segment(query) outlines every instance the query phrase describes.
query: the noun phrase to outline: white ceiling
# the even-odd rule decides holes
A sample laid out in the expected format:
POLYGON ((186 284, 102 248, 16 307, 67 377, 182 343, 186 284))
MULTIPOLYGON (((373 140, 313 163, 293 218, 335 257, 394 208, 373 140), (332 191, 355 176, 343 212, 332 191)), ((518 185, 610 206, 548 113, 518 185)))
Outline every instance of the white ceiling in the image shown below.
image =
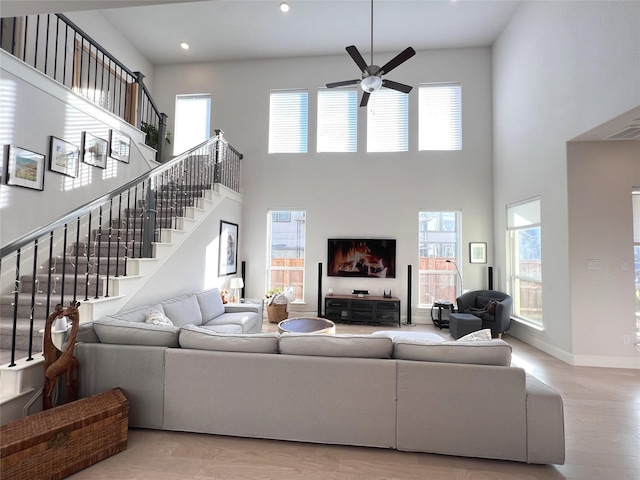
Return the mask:
MULTIPOLYGON (((101 9, 104 16, 155 65, 192 62, 291 57, 344 54, 346 45, 355 44, 369 64, 371 25, 371 4, 369 0, 287 0, 292 8, 286 15, 279 10, 280 0, 224 0, 208 1, 186 0, 97 0, 90 1, 56 0, 2 0, 2 17, 12 14, 39 11, 68 12, 74 10, 101 9), (188 51, 182 50, 179 45, 183 40, 191 44, 188 51)), ((417 50, 439 48, 491 46, 522 0, 374 0, 374 52, 397 53, 409 46, 417 50)))
MULTIPOLYGON (((1 0, 0 13, 3 17, 35 13, 100 10, 116 29, 133 44, 155 65, 181 63, 347 54, 344 47, 354 43, 369 64, 371 33, 370 0, 287 0, 292 9, 285 15, 278 9, 280 0, 1 0), (184 40, 191 45, 186 52, 178 45, 184 40)), ((523 0, 374 0, 374 60, 379 66, 410 45, 417 50, 431 49, 488 46, 493 44, 523 0)), ((640 126, 640 106, 574 139, 579 140, 610 140, 610 136, 631 125, 640 126)))

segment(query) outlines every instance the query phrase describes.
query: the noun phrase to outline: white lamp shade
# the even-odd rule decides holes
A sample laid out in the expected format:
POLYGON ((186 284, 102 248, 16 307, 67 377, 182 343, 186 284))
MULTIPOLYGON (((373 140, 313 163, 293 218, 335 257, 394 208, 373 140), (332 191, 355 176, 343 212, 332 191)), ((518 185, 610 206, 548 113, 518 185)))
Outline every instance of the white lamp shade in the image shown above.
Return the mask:
POLYGON ((230 282, 230 288, 233 289, 240 289, 244 287, 244 283, 242 278, 232 278, 230 282))

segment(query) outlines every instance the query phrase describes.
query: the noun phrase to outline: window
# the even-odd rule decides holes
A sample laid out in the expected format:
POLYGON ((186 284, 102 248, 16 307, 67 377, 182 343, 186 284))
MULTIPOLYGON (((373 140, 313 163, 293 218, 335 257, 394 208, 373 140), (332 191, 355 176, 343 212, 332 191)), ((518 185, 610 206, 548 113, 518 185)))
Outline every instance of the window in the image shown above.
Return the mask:
POLYGON ((357 95, 358 91, 355 87, 349 89, 319 89, 318 94, 318 139, 317 152, 357 152, 357 95))
POLYGON ((418 260, 419 264, 419 306, 427 307, 440 300, 447 300, 455 303, 456 298, 462 291, 462 280, 456 267, 459 263, 460 221, 460 212, 436 212, 420 211, 419 216, 419 244, 418 260))
POLYGON ((636 310, 636 336, 639 341, 640 339, 640 189, 638 189, 633 191, 632 198, 634 242, 634 260, 635 282, 636 310))
POLYGON ((422 84, 419 88, 419 150, 462 150, 461 113, 461 87, 459 83, 436 83, 434 84, 422 84))
POLYGON ((304 271, 306 211, 269 211, 268 218, 268 243, 269 247, 267 271, 267 291, 278 288, 283 289, 293 286, 297 301, 304 301, 304 271))
POLYGON ((174 144, 173 149, 174 155, 178 155, 198 145, 207 140, 210 136, 210 124, 211 96, 206 94, 200 95, 176 95, 175 123, 174 144))
POLYGON ((535 199, 507 206, 507 229, 508 239, 507 260, 508 276, 510 280, 508 287, 513 298, 513 315, 539 327, 543 327, 542 294, 542 276, 540 199, 535 199))
POLYGON ((391 89, 383 88, 371 94, 367 108, 367 152, 393 152, 408 151, 408 95, 391 89))
POLYGON ((304 90, 277 90, 270 93, 269 141, 268 153, 307 153, 308 123, 308 92, 304 90))

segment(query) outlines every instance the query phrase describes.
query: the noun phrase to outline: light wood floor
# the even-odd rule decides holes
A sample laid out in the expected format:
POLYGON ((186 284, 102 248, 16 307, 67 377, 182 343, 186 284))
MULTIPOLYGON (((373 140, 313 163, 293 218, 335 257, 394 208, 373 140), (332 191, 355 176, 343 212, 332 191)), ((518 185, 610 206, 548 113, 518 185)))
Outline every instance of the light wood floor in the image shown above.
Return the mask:
MULTIPOLYGON (((516 462, 498 461, 358 447, 322 445, 135 429, 130 429, 128 449, 70 477, 74 479, 151 479, 155 480, 250 479, 377 480, 415 479, 498 480, 570 479, 591 480, 640 480, 640 370, 611 369, 570 366, 507 335, 504 339, 514 347, 514 362, 530 369, 535 376, 559 392, 564 399, 566 440, 566 464, 561 466, 520 464, 516 462)), ((382 329, 378 327, 361 327, 338 325, 338 333, 364 333, 382 329)), ((435 331, 450 340, 447 329, 440 331, 430 325, 418 325, 413 331, 435 331)), ((275 325, 265 323, 265 331, 277 330, 275 325)))

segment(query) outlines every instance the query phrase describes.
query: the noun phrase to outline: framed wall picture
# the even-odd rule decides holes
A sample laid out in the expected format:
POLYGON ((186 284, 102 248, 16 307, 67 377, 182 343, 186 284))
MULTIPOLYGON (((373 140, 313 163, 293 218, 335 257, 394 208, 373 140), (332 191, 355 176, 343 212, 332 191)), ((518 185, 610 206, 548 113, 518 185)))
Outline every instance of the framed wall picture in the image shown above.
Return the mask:
POLYGON ((234 274, 237 272, 237 257, 238 235, 238 225, 233 223, 220 220, 220 233, 219 238, 220 242, 219 257, 219 276, 234 274))
POLYGON ((128 164, 130 160, 130 145, 131 141, 130 137, 116 130, 111 129, 109 135, 109 156, 117 160, 128 164))
POLYGON ((82 135, 82 147, 81 145, 82 160, 84 163, 101 168, 106 168, 107 160, 107 149, 108 145, 107 141, 92 134, 85 131, 82 135))
POLYGON ((469 249, 470 263, 487 263, 487 242, 470 242, 469 249))
POLYGON ((6 158, 8 158, 6 175, 7 181, 7 185, 19 186, 42 191, 44 188, 45 155, 11 145, 6 146, 6 158))
POLYGON ((77 146, 55 137, 51 135, 50 140, 49 170, 66 175, 74 178, 77 177, 79 157, 79 149, 77 146))

